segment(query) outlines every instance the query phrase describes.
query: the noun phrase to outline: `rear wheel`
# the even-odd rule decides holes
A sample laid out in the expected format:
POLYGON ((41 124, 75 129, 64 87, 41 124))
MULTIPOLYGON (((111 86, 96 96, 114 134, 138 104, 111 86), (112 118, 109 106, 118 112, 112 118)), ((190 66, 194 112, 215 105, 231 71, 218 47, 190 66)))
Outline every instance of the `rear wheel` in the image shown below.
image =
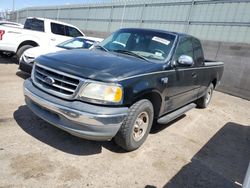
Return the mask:
POLYGON ((208 88, 205 95, 197 100, 196 105, 197 103, 197 107, 202 108, 206 108, 209 104, 211 100, 214 88, 214 85, 211 83, 208 88))
POLYGON ((128 151, 130 151, 134 150, 138 148, 143 144, 147 137, 152 126, 154 114, 153 106, 151 102, 146 99, 144 99, 137 102, 130 107, 129 110, 128 114, 121 127, 114 139, 115 142, 124 149, 128 151))
POLYGON ((16 54, 18 61, 20 58, 27 49, 34 47, 35 46, 29 45, 24 45, 22 46, 18 49, 18 50, 16 54))

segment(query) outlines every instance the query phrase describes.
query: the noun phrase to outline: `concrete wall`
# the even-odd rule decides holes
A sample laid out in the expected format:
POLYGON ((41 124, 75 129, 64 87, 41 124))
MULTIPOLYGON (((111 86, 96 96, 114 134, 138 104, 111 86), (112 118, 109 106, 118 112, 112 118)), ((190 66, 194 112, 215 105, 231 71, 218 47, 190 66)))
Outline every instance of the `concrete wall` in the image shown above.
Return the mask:
POLYGON ((213 59, 224 62, 224 72, 221 84, 218 90, 224 92, 237 96, 250 100, 250 45, 248 44, 235 43, 215 42, 207 41, 203 41, 203 46, 206 59, 213 59))

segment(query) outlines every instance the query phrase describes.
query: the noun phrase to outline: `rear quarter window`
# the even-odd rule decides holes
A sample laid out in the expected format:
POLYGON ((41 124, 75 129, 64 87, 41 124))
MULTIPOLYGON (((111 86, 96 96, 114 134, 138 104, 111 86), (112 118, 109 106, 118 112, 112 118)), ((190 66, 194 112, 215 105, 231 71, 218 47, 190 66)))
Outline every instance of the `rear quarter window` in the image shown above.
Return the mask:
POLYGON ((192 43, 193 41, 193 51, 194 55, 193 60, 194 58, 194 62, 197 66, 201 66, 203 64, 204 60, 204 56, 201 43, 200 42, 198 39, 193 38, 192 43))
POLYGON ((33 19, 27 19, 24 26, 24 29, 28 29, 31 30, 44 32, 44 22, 43 20, 33 19))

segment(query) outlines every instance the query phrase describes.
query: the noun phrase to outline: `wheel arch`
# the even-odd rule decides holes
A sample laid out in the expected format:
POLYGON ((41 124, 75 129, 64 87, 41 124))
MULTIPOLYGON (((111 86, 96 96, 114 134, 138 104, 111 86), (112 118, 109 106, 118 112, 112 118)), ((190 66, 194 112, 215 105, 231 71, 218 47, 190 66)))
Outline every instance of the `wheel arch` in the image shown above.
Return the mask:
POLYGON ((213 85, 215 89, 217 85, 217 78, 214 78, 211 82, 213 85))
POLYGON ((140 93, 133 101, 134 104, 136 102, 143 99, 147 99, 152 103, 154 110, 154 117, 158 117, 160 113, 162 105, 162 98, 159 92, 154 90, 150 91, 148 91, 140 93))
POLYGON ((16 51, 17 52, 22 46, 26 45, 30 45, 34 47, 39 46, 40 45, 36 42, 32 40, 26 40, 22 42, 21 42, 18 47, 16 51))

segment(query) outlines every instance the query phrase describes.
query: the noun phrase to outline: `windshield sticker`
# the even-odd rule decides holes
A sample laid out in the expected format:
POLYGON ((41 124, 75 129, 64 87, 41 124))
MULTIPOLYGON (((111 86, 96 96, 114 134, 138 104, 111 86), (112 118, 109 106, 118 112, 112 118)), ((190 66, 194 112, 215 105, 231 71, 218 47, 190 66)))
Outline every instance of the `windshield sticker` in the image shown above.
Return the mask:
POLYGON ((163 44, 168 45, 170 44, 170 41, 159 37, 154 36, 152 39, 152 40, 163 44))

